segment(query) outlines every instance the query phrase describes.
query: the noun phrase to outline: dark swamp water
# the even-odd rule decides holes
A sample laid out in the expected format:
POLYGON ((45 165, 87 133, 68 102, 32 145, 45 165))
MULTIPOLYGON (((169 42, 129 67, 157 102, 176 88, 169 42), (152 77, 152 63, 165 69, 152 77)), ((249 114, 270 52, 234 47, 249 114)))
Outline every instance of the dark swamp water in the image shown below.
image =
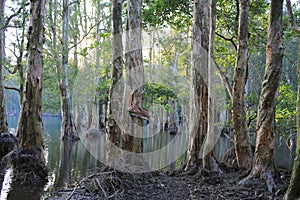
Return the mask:
MULTIPOLYGON (((72 188, 82 179, 95 172, 104 165, 99 161, 105 154, 101 138, 99 139, 97 154, 97 158, 93 157, 82 140, 74 143, 69 143, 61 142, 60 137, 60 117, 43 117, 44 131, 45 155, 46 161, 49 171, 48 183, 44 186, 40 187, 31 186, 21 187, 11 183, 11 176, 12 170, 9 169, 5 170, 1 167, 1 200, 25 200, 46 199, 50 196, 52 192, 62 189, 72 188)), ((168 154, 163 155, 159 158, 159 162, 164 166, 168 156, 172 156, 176 159, 180 151, 180 147, 186 145, 186 138, 182 137, 175 137, 174 135, 166 134, 157 134, 150 140, 144 144, 144 151, 151 151, 162 148, 173 140, 177 141, 176 142, 175 146, 167 150, 168 154)), ((289 168, 291 164, 288 149, 283 145, 279 146, 279 142, 276 138, 275 161, 276 165, 282 167, 289 168)), ((224 155, 224 151, 228 149, 233 144, 229 141, 221 137, 215 147, 216 156, 220 158, 224 155)), ((8 119, 9 127, 15 129, 17 126, 18 116, 9 116, 8 119)), ((170 164, 169 167, 173 168, 183 160, 179 158, 177 161, 170 164)))

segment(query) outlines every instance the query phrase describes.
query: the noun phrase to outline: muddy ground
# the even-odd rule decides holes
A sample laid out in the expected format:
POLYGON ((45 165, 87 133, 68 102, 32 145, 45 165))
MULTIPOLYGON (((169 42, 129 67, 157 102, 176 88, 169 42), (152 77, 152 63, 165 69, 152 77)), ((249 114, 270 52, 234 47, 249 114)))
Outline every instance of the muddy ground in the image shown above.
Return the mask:
POLYGON ((245 177, 245 173, 239 169, 223 165, 221 168, 223 172, 222 174, 202 172, 202 175, 193 176, 182 173, 158 172, 139 174, 130 174, 112 171, 107 169, 103 170, 97 174, 92 175, 82 180, 73 188, 57 191, 47 195, 46 199, 50 200, 59 199, 70 199, 74 200, 85 199, 139 199, 156 200, 161 199, 165 200, 206 199, 230 200, 233 199, 282 199, 289 183, 289 173, 285 170, 277 170, 274 178, 277 187, 272 193, 268 192, 267 184, 264 180, 258 179, 252 179, 244 185, 238 185, 238 182, 245 177))

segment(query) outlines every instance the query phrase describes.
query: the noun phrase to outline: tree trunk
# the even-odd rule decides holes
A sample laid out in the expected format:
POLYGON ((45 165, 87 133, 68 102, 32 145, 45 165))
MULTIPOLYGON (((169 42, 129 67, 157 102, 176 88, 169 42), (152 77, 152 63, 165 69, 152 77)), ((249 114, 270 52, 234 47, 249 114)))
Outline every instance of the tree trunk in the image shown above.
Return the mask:
MULTIPOLYGON (((300 81, 298 81, 298 91, 296 112, 297 128, 297 136, 296 155, 294 162, 289 186, 284 197, 284 200, 288 200, 299 199, 300 197, 300 189, 299 191, 300 185, 300 157, 299 159, 300 153, 300 81)), ((300 77, 300 40, 298 40, 298 67, 297 72, 299 79, 300 77)))
POLYGON ((5 28, 3 28, 4 22, 4 16, 5 0, 0 0, 0 134, 8 132, 8 128, 6 116, 6 109, 4 93, 3 73, 4 62, 5 58, 5 28))
POLYGON ((32 0, 31 3, 30 16, 30 20, 28 32, 28 41, 27 50, 28 54, 27 61, 27 72, 26 89, 25 98, 22 105, 20 117, 18 127, 17 134, 21 147, 36 147, 43 148, 42 125, 42 84, 43 62, 43 44, 45 39, 44 36, 44 27, 45 5, 45 0, 32 0))
POLYGON ((63 3, 63 19, 62 40, 62 67, 59 73, 60 73, 59 87, 60 91, 61 101, 61 112, 62 118, 61 129, 62 139, 65 140, 71 139, 72 140, 77 140, 78 136, 76 131, 75 124, 73 120, 71 109, 70 96, 68 78, 68 53, 69 25, 69 0, 64 0, 63 3))
POLYGON ((244 101, 245 87, 247 75, 248 61, 248 20, 249 4, 249 0, 240 0, 239 25, 238 44, 236 65, 233 80, 233 88, 232 111, 232 115, 234 126, 234 140, 237 163, 240 168, 251 169, 252 161, 252 153, 251 149, 250 142, 246 120, 246 113, 244 101))
MULTIPOLYGON (((296 111, 297 129, 297 138, 296 153, 295 151, 296 156, 294 162, 292 173, 289 186, 283 199, 286 200, 300 199, 300 189, 299 191, 300 186, 300 158, 299 160, 300 152, 300 81, 298 81, 298 91, 296 111)), ((300 35, 300 31, 299 27, 296 27, 293 14, 290 0, 286 0, 286 3, 288 12, 290 19, 291 24, 291 28, 300 35)), ((298 79, 300 78, 300 40, 298 40, 298 67, 297 71, 298 79)))
POLYGON ((204 142, 205 137, 207 133, 207 126, 208 104, 208 93, 207 80, 208 64, 207 60, 209 48, 209 7, 207 0, 194 0, 194 17, 193 21, 192 42, 192 68, 191 73, 192 77, 191 96, 191 104, 192 108, 190 110, 190 124, 193 124, 190 128, 188 156, 186 170, 194 169, 199 166, 201 162, 199 156, 204 159, 202 161, 205 162, 203 152, 200 152, 202 146, 204 142))
POLYGON ((259 102, 256 130, 257 137, 256 140, 256 145, 252 170, 250 175, 263 177, 267 179, 268 187, 269 191, 272 191, 273 186, 275 186, 272 176, 274 172, 274 128, 275 110, 278 94, 282 66, 283 50, 282 41, 283 29, 282 25, 283 5, 283 0, 271 0, 268 27, 268 34, 266 52, 266 66, 264 80, 262 84, 262 89, 259 102))
MULTIPOLYGON (((121 78, 122 77, 123 61, 123 55, 122 57, 123 52, 122 35, 123 30, 122 27, 122 1, 118 0, 113 0, 113 9, 112 13, 113 17, 113 38, 112 42, 113 52, 113 56, 112 54, 113 59, 112 74, 111 83, 109 91, 109 96, 107 114, 108 115, 107 120, 107 136, 109 141, 116 145, 119 145, 120 141, 121 133, 121 131, 118 125, 112 115, 113 112, 120 112, 112 109, 112 93, 117 83, 121 78)), ((101 112, 101 116, 100 120, 102 117, 102 109, 101 112)), ((102 107, 102 103, 100 106, 102 107)))
POLYGON ((129 126, 125 128, 125 132, 122 138, 122 148, 137 153, 142 152, 143 146, 142 139, 143 133, 143 129, 141 125, 145 122, 140 116, 137 116, 142 113, 134 113, 138 110, 140 111, 143 105, 144 76, 143 59, 142 55, 141 34, 141 24, 142 26, 141 12, 142 0, 128 0, 127 7, 126 45, 126 50, 125 54, 126 60, 126 84, 125 89, 126 93, 125 98, 126 103, 125 104, 126 109, 125 110, 127 116, 124 119, 129 122, 129 126), (135 115, 129 116, 128 111, 135 115), (134 121, 130 121, 130 116, 131 118, 134 121))
POLYGON ((205 142, 203 149, 203 153, 204 159, 203 164, 203 168, 205 168, 215 172, 221 172, 218 165, 214 155, 214 147, 216 143, 215 134, 215 100, 214 96, 215 88, 215 82, 214 78, 215 74, 215 63, 214 59, 215 59, 214 53, 215 45, 215 37, 214 39, 216 24, 216 0, 210 0, 209 23, 209 35, 208 64, 208 68, 207 66, 208 72, 207 82, 208 88, 208 100, 207 123, 207 132, 205 142))

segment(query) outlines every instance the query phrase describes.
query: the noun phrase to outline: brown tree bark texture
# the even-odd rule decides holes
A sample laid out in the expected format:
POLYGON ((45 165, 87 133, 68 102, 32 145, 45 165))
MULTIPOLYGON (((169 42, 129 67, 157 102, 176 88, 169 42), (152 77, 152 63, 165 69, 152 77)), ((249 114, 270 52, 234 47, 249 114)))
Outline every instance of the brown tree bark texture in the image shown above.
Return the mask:
POLYGON ((256 176, 258 175, 263 176, 274 173, 274 128, 275 108, 277 100, 282 66, 283 50, 282 41, 283 29, 282 24, 283 4, 283 0, 272 0, 270 6, 270 10, 268 26, 268 32, 266 52, 266 64, 264 80, 262 84, 262 89, 259 102, 258 115, 257 119, 256 132, 257 135, 255 152, 253 165, 252 174, 256 176))
POLYGON ((122 77, 123 61, 123 53, 122 32, 123 32, 122 25, 122 4, 123 3, 118 0, 113 0, 113 14, 112 12, 113 18, 113 42, 112 40, 113 53, 112 58, 113 56, 112 77, 109 92, 108 110, 107 111, 108 115, 107 126, 107 134, 108 140, 112 142, 113 144, 118 145, 119 142, 120 144, 121 131, 118 125, 112 115, 112 111, 113 112, 111 108, 112 104, 112 93, 117 83, 121 78, 122 77))
POLYGON ((22 105, 20 117, 18 126, 17 135, 19 139, 21 147, 38 147, 43 148, 42 125, 42 84, 43 62, 43 44, 45 39, 44 34, 45 1, 46 0, 31 0, 30 9, 30 20, 28 32, 28 41, 27 50, 28 54, 27 63, 27 74, 25 94, 25 98, 22 105))
POLYGON ((245 87, 247 75, 248 61, 248 20, 249 4, 249 0, 240 0, 239 24, 238 43, 236 66, 235 67, 233 82, 233 93, 232 110, 232 115, 234 127, 234 137, 235 149, 238 167, 246 169, 251 169, 252 165, 252 158, 253 158, 250 144, 250 140, 248 134, 248 130, 246 122, 246 113, 244 101, 245 87))
MULTIPOLYGON (((187 164, 185 169, 188 170, 192 169, 198 166, 201 162, 201 158, 199 157, 199 153, 204 142, 207 131, 208 109, 208 89, 207 84, 208 62, 207 57, 209 50, 209 5, 207 0, 203 1, 199 0, 194 0, 194 16, 193 20, 192 43, 192 71, 191 69, 192 76, 191 99, 193 107, 191 111, 189 120, 193 120, 193 125, 190 129, 189 142, 189 147, 187 157, 187 164)), ((201 155, 203 162, 207 162, 209 161, 203 158, 207 155, 201 155)), ((204 166, 209 166, 209 163, 203 163, 204 166)))

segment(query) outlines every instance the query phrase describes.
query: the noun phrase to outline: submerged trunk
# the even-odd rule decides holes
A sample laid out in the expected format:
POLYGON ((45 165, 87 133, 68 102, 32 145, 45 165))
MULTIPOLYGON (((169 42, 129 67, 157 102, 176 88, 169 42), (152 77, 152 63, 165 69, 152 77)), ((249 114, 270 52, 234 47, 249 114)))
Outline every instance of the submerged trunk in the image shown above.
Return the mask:
POLYGON ((69 27, 68 29, 69 23, 69 0, 64 0, 63 3, 63 15, 62 46, 62 66, 59 71, 60 75, 59 85, 61 100, 61 112, 62 118, 61 129, 62 139, 65 140, 71 139, 72 140, 77 140, 78 138, 75 126, 72 115, 71 108, 70 95, 68 79, 68 53, 69 27))
POLYGON ((4 96, 4 90, 3 75, 3 71, 5 56, 5 28, 3 28, 4 22, 4 16, 5 0, 0 0, 0 134, 8 132, 8 128, 6 116, 6 110, 4 96))
POLYGON ((240 3, 239 29, 238 42, 237 57, 236 64, 233 81, 233 92, 232 111, 232 115, 234 126, 234 137, 235 149, 238 167, 246 169, 251 169, 252 161, 252 154, 246 121, 246 113, 244 101, 245 87, 247 75, 248 61, 248 20, 249 4, 249 0, 241 0, 240 3))
POLYGON ((17 133, 20 143, 20 147, 36 147, 43 148, 42 125, 42 84, 43 62, 43 44, 45 39, 44 36, 44 27, 45 5, 45 0, 38 1, 31 1, 30 18, 30 24, 29 24, 27 52, 28 52, 27 63, 27 72, 26 87, 25 98, 22 105, 20 117, 18 127, 17 133))

